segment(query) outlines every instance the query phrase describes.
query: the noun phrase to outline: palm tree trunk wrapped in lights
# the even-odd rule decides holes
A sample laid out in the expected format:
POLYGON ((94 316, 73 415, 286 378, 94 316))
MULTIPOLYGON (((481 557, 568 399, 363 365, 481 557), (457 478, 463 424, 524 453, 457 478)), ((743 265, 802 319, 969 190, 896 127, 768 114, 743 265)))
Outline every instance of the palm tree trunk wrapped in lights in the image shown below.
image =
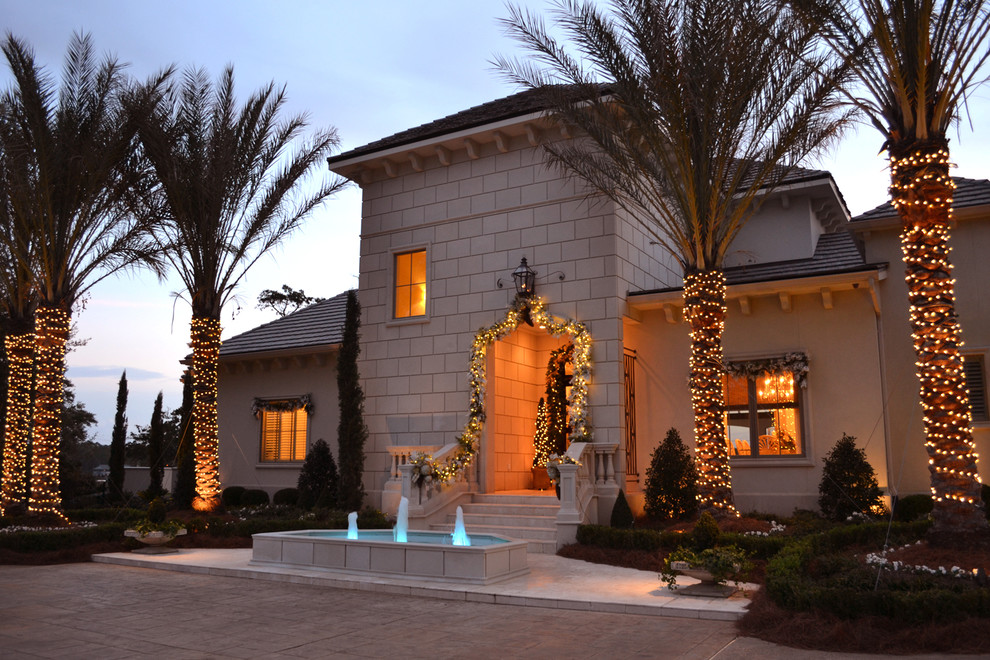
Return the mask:
POLYGON ((194 399, 193 410, 194 446, 196 470, 196 498, 193 503, 194 509, 206 511, 214 509, 219 503, 221 489, 219 473, 217 387, 221 326, 219 320, 214 318, 194 317, 191 322, 191 336, 194 382, 193 391, 194 399))
POLYGON ((7 513, 27 505, 28 485, 27 463, 32 414, 31 399, 34 363, 35 339, 33 331, 6 334, 4 341, 8 367, 2 474, 2 500, 0 504, 0 513, 7 513))
POLYGON ((890 157, 891 201, 902 219, 902 250, 909 296, 909 310, 926 435, 925 443, 930 459, 931 486, 935 502, 930 540, 943 545, 968 544, 974 535, 990 537, 990 529, 982 510, 976 454, 971 434, 969 404, 959 352, 962 340, 955 308, 954 284, 948 246, 953 190, 947 132, 959 120, 968 95, 986 80, 984 66, 990 56, 990 2, 957 2, 953 0, 790 0, 849 70, 855 84, 847 86, 846 102, 860 110, 881 134, 890 157))
POLYGON ((66 311, 57 307, 42 306, 36 311, 35 344, 37 373, 35 390, 34 421, 31 448, 31 470, 28 512, 33 514, 62 516, 62 508, 59 475, 59 447, 61 432, 61 416, 65 369, 65 355, 70 327, 70 316, 66 311))
POLYGON ((690 362, 690 386, 696 433, 699 503, 702 510, 711 509, 736 516, 732 493, 725 425, 725 401, 723 393, 723 370, 722 333, 724 328, 726 287, 724 273, 718 270, 687 273, 684 284, 685 318, 690 324, 691 351, 690 362))
POLYGON ((901 241, 910 308, 909 312, 924 419, 932 491, 937 511, 936 524, 953 528, 979 525, 983 514, 976 505, 981 497, 975 446, 972 435, 970 409, 962 357, 958 349, 962 344, 961 330, 956 313, 949 240, 954 184, 949 175, 948 145, 937 141, 931 144, 917 146, 902 155, 892 154, 890 163, 892 203, 902 218, 901 241))

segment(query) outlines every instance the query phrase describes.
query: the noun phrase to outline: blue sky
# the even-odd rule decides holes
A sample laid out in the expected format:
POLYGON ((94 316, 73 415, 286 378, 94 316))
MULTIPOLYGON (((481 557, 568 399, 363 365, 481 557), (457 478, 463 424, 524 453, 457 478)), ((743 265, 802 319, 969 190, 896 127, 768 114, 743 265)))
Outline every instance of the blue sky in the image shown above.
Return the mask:
MULTIPOLYGON (((154 2, 106 0, 0 0, 2 27, 33 45, 38 61, 58 73, 72 31, 91 32, 98 49, 129 63, 131 75, 142 79, 168 64, 203 67, 214 77, 229 63, 234 65, 238 88, 244 96, 272 80, 287 85, 290 112, 308 112, 313 126, 336 126, 345 150, 517 91, 491 69, 493 54, 518 54, 518 47, 504 35, 496 19, 508 15, 501 0, 371 0, 367 2, 284 0, 213 0, 154 2)), ((68 355, 69 376, 76 385, 77 398, 98 416, 97 440, 108 444, 113 421, 117 382, 126 368, 130 391, 128 414, 131 424, 148 424, 157 391, 163 391, 167 409, 181 403, 180 360, 187 352, 189 313, 188 303, 172 295, 181 289, 176 280, 160 282, 145 272, 114 276, 98 284, 75 317, 79 336, 89 342, 68 355)), ((355 185, 316 212, 302 229, 271 256, 258 263, 240 288, 239 300, 223 313, 224 337, 229 337, 276 318, 254 308, 258 292, 286 284, 326 298, 357 284, 361 192, 355 185)), ((811 166, 831 170, 854 215, 885 201, 887 178, 878 133, 865 127, 848 135, 832 154, 811 166)), ((985 87, 971 99, 972 131, 967 123, 951 141, 957 175, 978 178, 990 177, 989 145, 990 89, 985 87)), ((539 10, 548 6, 541 0, 525 0, 517 4, 539 10)), ((0 85, 8 85, 9 71, 2 69, 0 85)))

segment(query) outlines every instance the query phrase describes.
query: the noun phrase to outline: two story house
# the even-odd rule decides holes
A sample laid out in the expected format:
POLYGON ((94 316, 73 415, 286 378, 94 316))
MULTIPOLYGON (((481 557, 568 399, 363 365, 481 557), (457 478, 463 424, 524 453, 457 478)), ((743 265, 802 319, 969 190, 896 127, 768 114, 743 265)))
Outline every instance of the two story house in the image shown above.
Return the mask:
MULTIPOLYGON (((400 495, 409 495, 417 524, 444 526, 452 507, 462 503, 472 522, 552 548, 570 536, 578 522, 606 521, 620 489, 641 509, 646 470, 654 449, 672 426, 692 445, 693 418, 688 387, 689 336, 683 319, 682 274, 672 256, 652 240, 642 224, 576 180, 543 164, 542 142, 575 138, 545 118, 538 96, 524 91, 388 137, 331 158, 330 169, 360 184, 363 194, 359 291, 362 313, 360 368, 369 430, 364 479, 369 504, 394 512, 400 495), (581 466, 566 471, 560 505, 551 492, 534 490, 533 458, 539 401, 546 397, 551 361, 573 344, 567 413, 575 443, 568 451, 581 466), (514 274, 524 260, 535 271, 534 294, 539 312, 532 326, 517 313, 514 274), (475 451, 442 489, 411 460, 418 453, 430 454, 438 466, 464 460, 464 437, 475 451)), ((927 492, 927 468, 897 237, 897 216, 887 205, 853 220, 829 172, 797 168, 763 203, 758 215, 739 233, 728 258, 728 310, 724 335, 728 437, 732 482, 738 509, 790 514, 795 508, 816 509, 823 458, 844 432, 857 437, 889 495, 927 492)), ((305 446, 323 436, 335 451, 334 363, 343 307, 338 297, 226 341, 221 351, 220 412, 222 483, 275 489, 294 485, 305 446), (309 344, 296 342, 292 331, 322 323, 309 344)), ((979 294, 990 267, 977 251, 987 241, 990 182, 961 180, 956 245, 960 316, 969 347, 974 401, 982 402, 983 367, 990 342, 990 310, 979 294)), ((990 430, 983 403, 977 425, 978 448, 985 450, 990 430)))

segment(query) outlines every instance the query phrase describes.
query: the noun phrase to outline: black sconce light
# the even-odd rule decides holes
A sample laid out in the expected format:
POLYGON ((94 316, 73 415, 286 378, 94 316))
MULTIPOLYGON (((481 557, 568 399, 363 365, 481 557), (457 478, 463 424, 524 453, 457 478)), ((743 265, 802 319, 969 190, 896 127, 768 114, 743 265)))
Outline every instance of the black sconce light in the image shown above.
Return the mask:
POLYGON ((512 274, 517 294, 522 297, 531 297, 535 292, 535 287, 536 271, 529 267, 526 257, 522 257, 520 264, 513 272, 512 274))

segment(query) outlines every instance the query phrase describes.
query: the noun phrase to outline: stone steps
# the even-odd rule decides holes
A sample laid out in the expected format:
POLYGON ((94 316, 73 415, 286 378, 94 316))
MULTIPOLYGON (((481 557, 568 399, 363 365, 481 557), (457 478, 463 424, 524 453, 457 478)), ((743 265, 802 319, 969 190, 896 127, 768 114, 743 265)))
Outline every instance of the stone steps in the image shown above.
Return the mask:
MULTIPOLYGON (((556 515, 559 509, 559 504, 556 498, 538 495, 514 494, 510 495, 490 494, 473 494, 471 502, 461 504, 467 533, 490 534, 528 541, 528 552, 550 554, 556 553, 556 515)), ((453 532, 457 515, 451 511, 444 522, 430 525, 430 530, 453 532)))

